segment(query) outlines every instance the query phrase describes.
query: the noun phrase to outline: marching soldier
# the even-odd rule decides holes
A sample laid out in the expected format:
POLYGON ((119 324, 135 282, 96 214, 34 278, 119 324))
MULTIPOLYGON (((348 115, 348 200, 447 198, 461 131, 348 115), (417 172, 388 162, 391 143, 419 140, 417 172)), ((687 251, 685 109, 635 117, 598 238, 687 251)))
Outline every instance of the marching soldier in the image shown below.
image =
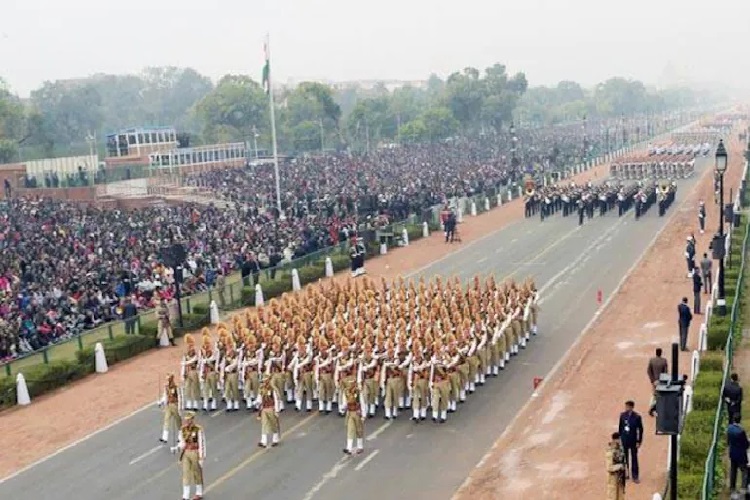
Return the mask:
POLYGON ((261 384, 259 397, 257 404, 259 409, 259 413, 257 418, 261 423, 261 437, 258 446, 264 448, 268 448, 268 436, 271 435, 271 446, 278 446, 280 439, 280 427, 279 414, 277 410, 280 398, 278 393, 272 385, 270 379, 266 378, 261 384))
POLYGON ((179 389, 174 379, 174 374, 168 373, 163 395, 158 405, 164 409, 163 429, 160 441, 165 444, 169 442, 170 430, 176 438, 181 425, 181 419, 179 413, 181 405, 179 389))
POLYGON ((354 351, 351 347, 349 340, 345 336, 340 340, 341 350, 336 359, 334 378, 335 385, 338 392, 338 398, 337 403, 339 415, 344 418, 346 412, 346 393, 345 389, 349 383, 356 382, 357 370, 357 359, 354 351))
POLYGON ((191 334, 186 334, 185 338, 186 352, 183 357, 181 364, 181 378, 184 385, 185 409, 190 410, 198 410, 200 398, 200 386, 198 369, 199 367, 199 356, 195 346, 195 342, 191 334))
POLYGON ((284 411, 285 407, 283 397, 285 387, 286 377, 284 372, 285 364, 285 353, 281 346, 281 338, 278 336, 274 336, 271 347, 265 362, 265 377, 270 380, 271 385, 277 394, 277 412, 284 411))
POLYGON ((234 346, 230 345, 227 349, 226 355, 222 361, 221 368, 222 378, 225 390, 226 410, 228 412, 239 411, 239 374, 240 360, 234 346))
POLYGON ((203 346, 201 350, 200 363, 200 380, 203 390, 203 410, 207 412, 213 410, 217 410, 217 400, 219 396, 218 385, 218 362, 218 350, 213 349, 209 335, 203 335, 203 346))
POLYGON ((312 411, 312 406, 314 382, 313 371, 314 366, 312 352, 306 345, 304 337, 300 336, 298 340, 298 351, 296 361, 294 365, 294 385, 296 389, 295 394, 295 404, 297 412, 302 410, 303 395, 304 397, 306 412, 312 411))
POLYGON ((412 395, 412 420, 417 423, 426 418, 427 407, 429 406, 429 377, 430 361, 424 355, 424 349, 420 341, 414 341, 412 348, 412 358, 409 370, 408 383, 410 391, 412 395))
POLYGON ((243 383, 243 393, 245 400, 247 410, 252 411, 255 407, 255 403, 260 385, 260 370, 263 365, 263 361, 262 357, 263 353, 262 349, 257 348, 257 342, 255 337, 251 335, 247 337, 245 349, 246 353, 242 359, 242 365, 240 379, 243 383))
POLYGON ((429 385, 431 392, 431 396, 432 418, 433 422, 445 423, 447 419, 448 402, 450 395, 450 384, 448 372, 446 367, 447 361, 442 350, 442 343, 437 339, 433 345, 433 356, 431 360, 430 379, 429 385))
POLYGON ((180 436, 178 446, 180 453, 179 461, 182 467, 182 475, 183 489, 182 500, 190 500, 190 492, 191 486, 195 486, 195 494, 191 500, 201 500, 203 497, 203 467, 206 456, 206 442, 204 432, 201 426, 195 424, 194 419, 195 414, 189 411, 185 416, 185 420, 180 432, 180 436))
POLYGON ((400 390, 399 386, 401 373, 398 367, 400 366, 400 360, 396 354, 393 343, 390 340, 386 347, 386 352, 381 364, 380 373, 380 388, 384 395, 384 399, 385 413, 384 418, 389 420, 398 417, 398 405, 400 390))
POLYGON ((612 433, 611 440, 608 444, 605 456, 606 469, 608 474, 607 479, 607 500, 624 500, 625 496, 625 485, 626 475, 625 458, 620 439, 620 433, 612 433))
POLYGON ((335 387, 333 376, 335 365, 335 360, 332 351, 335 348, 330 348, 328 343, 324 338, 319 341, 319 351, 315 361, 315 382, 318 394, 319 412, 329 414, 332 410, 332 405, 334 397, 335 387))
POLYGON ((360 358, 359 362, 358 379, 358 385, 362 388, 364 404, 366 405, 366 413, 369 417, 373 417, 376 412, 378 389, 378 358, 374 356, 372 346, 369 341, 365 341, 364 346, 364 352, 360 358))
POLYGON ((350 455, 355 454, 359 454, 363 452, 364 436, 364 421, 366 418, 366 412, 362 406, 361 401, 361 395, 356 383, 350 383, 345 387, 346 395, 346 415, 347 445, 343 452, 350 455), (356 439, 356 449, 354 445, 356 439))

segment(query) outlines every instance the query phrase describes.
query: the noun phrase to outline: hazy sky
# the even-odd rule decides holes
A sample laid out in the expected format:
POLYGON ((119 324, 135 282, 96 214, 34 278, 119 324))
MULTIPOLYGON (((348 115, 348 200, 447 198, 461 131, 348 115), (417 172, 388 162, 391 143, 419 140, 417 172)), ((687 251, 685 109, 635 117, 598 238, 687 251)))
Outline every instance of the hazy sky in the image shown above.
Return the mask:
POLYGON ((367 79, 425 79, 432 71, 442 76, 469 65, 483 68, 497 61, 506 64, 511 72, 524 71, 532 85, 553 83, 562 79, 573 79, 588 85, 614 75, 638 78, 650 83, 659 83, 669 63, 695 82, 731 80, 744 86, 750 77, 750 58, 743 54, 750 42, 750 0, 715 0, 711 2, 660 0, 603 1, 599 0, 382 0, 365 2, 356 0, 192 0, 121 0, 113 3, 90 0, 4 0, 0 20, 0 74, 18 94, 25 95, 43 81, 84 76, 96 72, 116 73, 137 72, 145 66, 191 66, 215 79, 229 72, 243 72, 260 79, 263 58, 262 45, 265 32, 271 33, 272 63, 276 82, 294 79, 362 80, 367 79))

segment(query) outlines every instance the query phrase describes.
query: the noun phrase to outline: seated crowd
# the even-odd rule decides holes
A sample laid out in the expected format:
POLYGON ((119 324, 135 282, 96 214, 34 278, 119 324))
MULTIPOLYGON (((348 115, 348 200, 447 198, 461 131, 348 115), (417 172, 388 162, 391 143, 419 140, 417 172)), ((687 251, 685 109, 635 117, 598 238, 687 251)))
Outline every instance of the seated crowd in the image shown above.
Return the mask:
MULTIPOLYGON (((241 268, 244 276, 256 269, 306 255, 346 239, 357 228, 383 218, 400 220, 454 197, 486 192, 520 181, 520 170, 511 168, 508 138, 497 137, 478 142, 461 141, 386 149, 367 154, 341 154, 298 158, 282 165, 281 184, 283 218, 276 212, 273 168, 265 166, 200 173, 188 177, 185 183, 209 189, 214 197, 233 202, 228 208, 198 204, 157 207, 128 211, 82 207, 75 204, 33 197, 14 198, 0 207, 0 359, 13 358, 76 335, 106 322, 122 318, 126 299, 140 310, 155 307, 160 298, 174 295, 174 273, 159 260, 162 248, 179 240, 189 252, 182 291, 186 295, 213 287, 218 276, 241 268)), ((518 143, 516 153, 522 164, 553 160, 563 166, 580 151, 580 136, 557 129, 529 131, 518 143)))

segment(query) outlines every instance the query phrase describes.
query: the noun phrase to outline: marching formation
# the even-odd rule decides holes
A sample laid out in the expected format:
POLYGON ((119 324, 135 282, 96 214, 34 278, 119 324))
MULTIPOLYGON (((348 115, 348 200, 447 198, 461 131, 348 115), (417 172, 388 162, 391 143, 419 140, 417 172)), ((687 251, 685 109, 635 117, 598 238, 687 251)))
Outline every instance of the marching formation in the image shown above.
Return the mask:
POLYGON ((181 387, 170 374, 161 403, 165 408, 161 441, 167 443, 179 420, 179 410, 212 412, 223 400, 226 412, 257 411, 262 424, 259 447, 279 444, 279 414, 292 404, 299 411, 313 412, 316 400, 320 415, 336 411, 345 419, 347 431, 346 454, 363 451, 363 422, 382 411, 385 419, 394 419, 409 408, 416 424, 431 416, 435 423, 444 423, 452 412, 490 376, 497 376, 507 363, 537 333, 538 293, 533 281, 497 283, 492 276, 482 282, 478 276, 464 288, 458 278, 443 281, 439 276, 428 282, 399 279, 379 285, 366 276, 362 279, 322 283, 282 297, 217 326, 214 335, 204 327, 200 346, 192 336, 186 336, 186 350, 181 363, 181 387))
POLYGON ((564 218, 577 213, 579 226, 583 224, 585 220, 593 218, 597 212, 601 217, 617 208, 618 216, 622 216, 633 206, 636 220, 646 213, 652 205, 658 204, 660 216, 663 216, 675 198, 677 188, 676 182, 657 184, 653 182, 638 182, 627 185, 607 181, 601 184, 594 185, 590 182, 584 186, 577 186, 574 182, 566 186, 554 185, 538 189, 526 189, 525 212, 527 218, 539 213, 542 221, 559 211, 564 218))

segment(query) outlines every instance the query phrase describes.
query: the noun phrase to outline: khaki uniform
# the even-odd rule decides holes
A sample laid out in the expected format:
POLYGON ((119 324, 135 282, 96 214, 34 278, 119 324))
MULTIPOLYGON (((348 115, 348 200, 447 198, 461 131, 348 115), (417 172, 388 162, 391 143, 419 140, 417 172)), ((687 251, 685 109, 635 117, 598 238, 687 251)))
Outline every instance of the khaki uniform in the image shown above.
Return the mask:
POLYGON ((334 366, 333 358, 328 353, 325 357, 317 356, 315 374, 316 379, 319 403, 319 411, 332 412, 332 402, 334 398, 335 386, 333 378, 334 366))
POLYGON ((372 417, 375 413, 376 407, 378 403, 378 384, 376 379, 377 367, 377 361, 371 356, 365 356, 361 361, 359 377, 361 385, 363 390, 364 402, 367 407, 365 412, 372 417))
POLYGON ((623 451, 619 443, 610 443, 605 455, 605 461, 607 473, 607 489, 606 496, 607 500, 625 500, 625 485, 623 480, 623 476, 625 472, 624 457, 623 451))
POLYGON ((314 368, 311 356, 306 356, 295 368, 295 401, 297 410, 302 410, 302 404, 304 399, 306 411, 311 411, 314 389, 314 377, 313 370, 314 368))
POLYGON ((164 412, 162 436, 160 440, 165 443, 168 442, 170 431, 174 432, 175 437, 181 426, 181 418, 179 412, 179 404, 180 400, 178 387, 174 384, 167 383, 164 394, 161 402, 164 404, 164 412))
POLYGON ((239 392, 239 380, 238 359, 236 353, 225 357, 222 364, 222 369, 224 380, 224 391, 227 407, 227 411, 235 411, 239 409, 239 401, 240 397, 239 392))
POLYGON ((211 409, 215 410, 219 394, 218 386, 219 376, 217 369, 218 360, 217 353, 212 353, 206 358, 204 358, 202 365, 203 391, 203 410, 209 410, 209 400, 211 404, 211 409))
POLYGON ((432 406, 433 420, 437 421, 439 417, 444 422, 447 418, 447 412, 451 390, 449 378, 447 371, 443 366, 434 366, 432 372, 432 406))
POLYGON ((412 400, 412 409, 413 413, 412 420, 425 420, 427 408, 430 404, 429 391, 429 364, 420 358, 418 360, 414 360, 411 368, 412 400))
POLYGON ((345 453, 351 453, 355 452, 354 444, 356 439, 356 452, 359 453, 363 451, 364 435, 364 426, 363 421, 365 417, 363 414, 360 402, 360 395, 355 386, 346 391, 347 407, 346 418, 347 442, 347 446, 344 450, 345 453))
POLYGON ((261 388, 259 399, 260 413, 259 418, 261 421, 261 439, 258 445, 266 448, 268 435, 272 435, 272 446, 278 445, 280 437, 280 424, 278 414, 276 410, 277 406, 277 402, 279 398, 274 389, 268 384, 264 384, 261 388))
POLYGON ((189 494, 191 485, 195 485, 196 497, 202 497, 203 481, 203 462, 205 459, 205 436, 202 428, 192 422, 190 422, 182 426, 180 433, 180 442, 178 446, 181 451, 180 460, 182 468, 183 500, 186 500, 190 498, 189 494))
POLYGON ((189 410, 198 410, 199 401, 201 396, 199 376, 198 368, 199 360, 197 355, 193 353, 189 353, 184 356, 182 363, 182 371, 185 393, 185 408, 189 410))
POLYGON ((249 358, 245 358, 243 362, 242 373, 241 373, 243 381, 243 395, 245 399, 247 408, 249 410, 253 409, 253 405, 257 396, 260 387, 259 366, 259 360, 257 356, 254 356, 249 358))
POLYGON ((172 329, 168 305, 165 303, 161 303, 157 312, 158 318, 158 324, 156 340, 160 342, 164 334, 170 342, 174 339, 172 329))

